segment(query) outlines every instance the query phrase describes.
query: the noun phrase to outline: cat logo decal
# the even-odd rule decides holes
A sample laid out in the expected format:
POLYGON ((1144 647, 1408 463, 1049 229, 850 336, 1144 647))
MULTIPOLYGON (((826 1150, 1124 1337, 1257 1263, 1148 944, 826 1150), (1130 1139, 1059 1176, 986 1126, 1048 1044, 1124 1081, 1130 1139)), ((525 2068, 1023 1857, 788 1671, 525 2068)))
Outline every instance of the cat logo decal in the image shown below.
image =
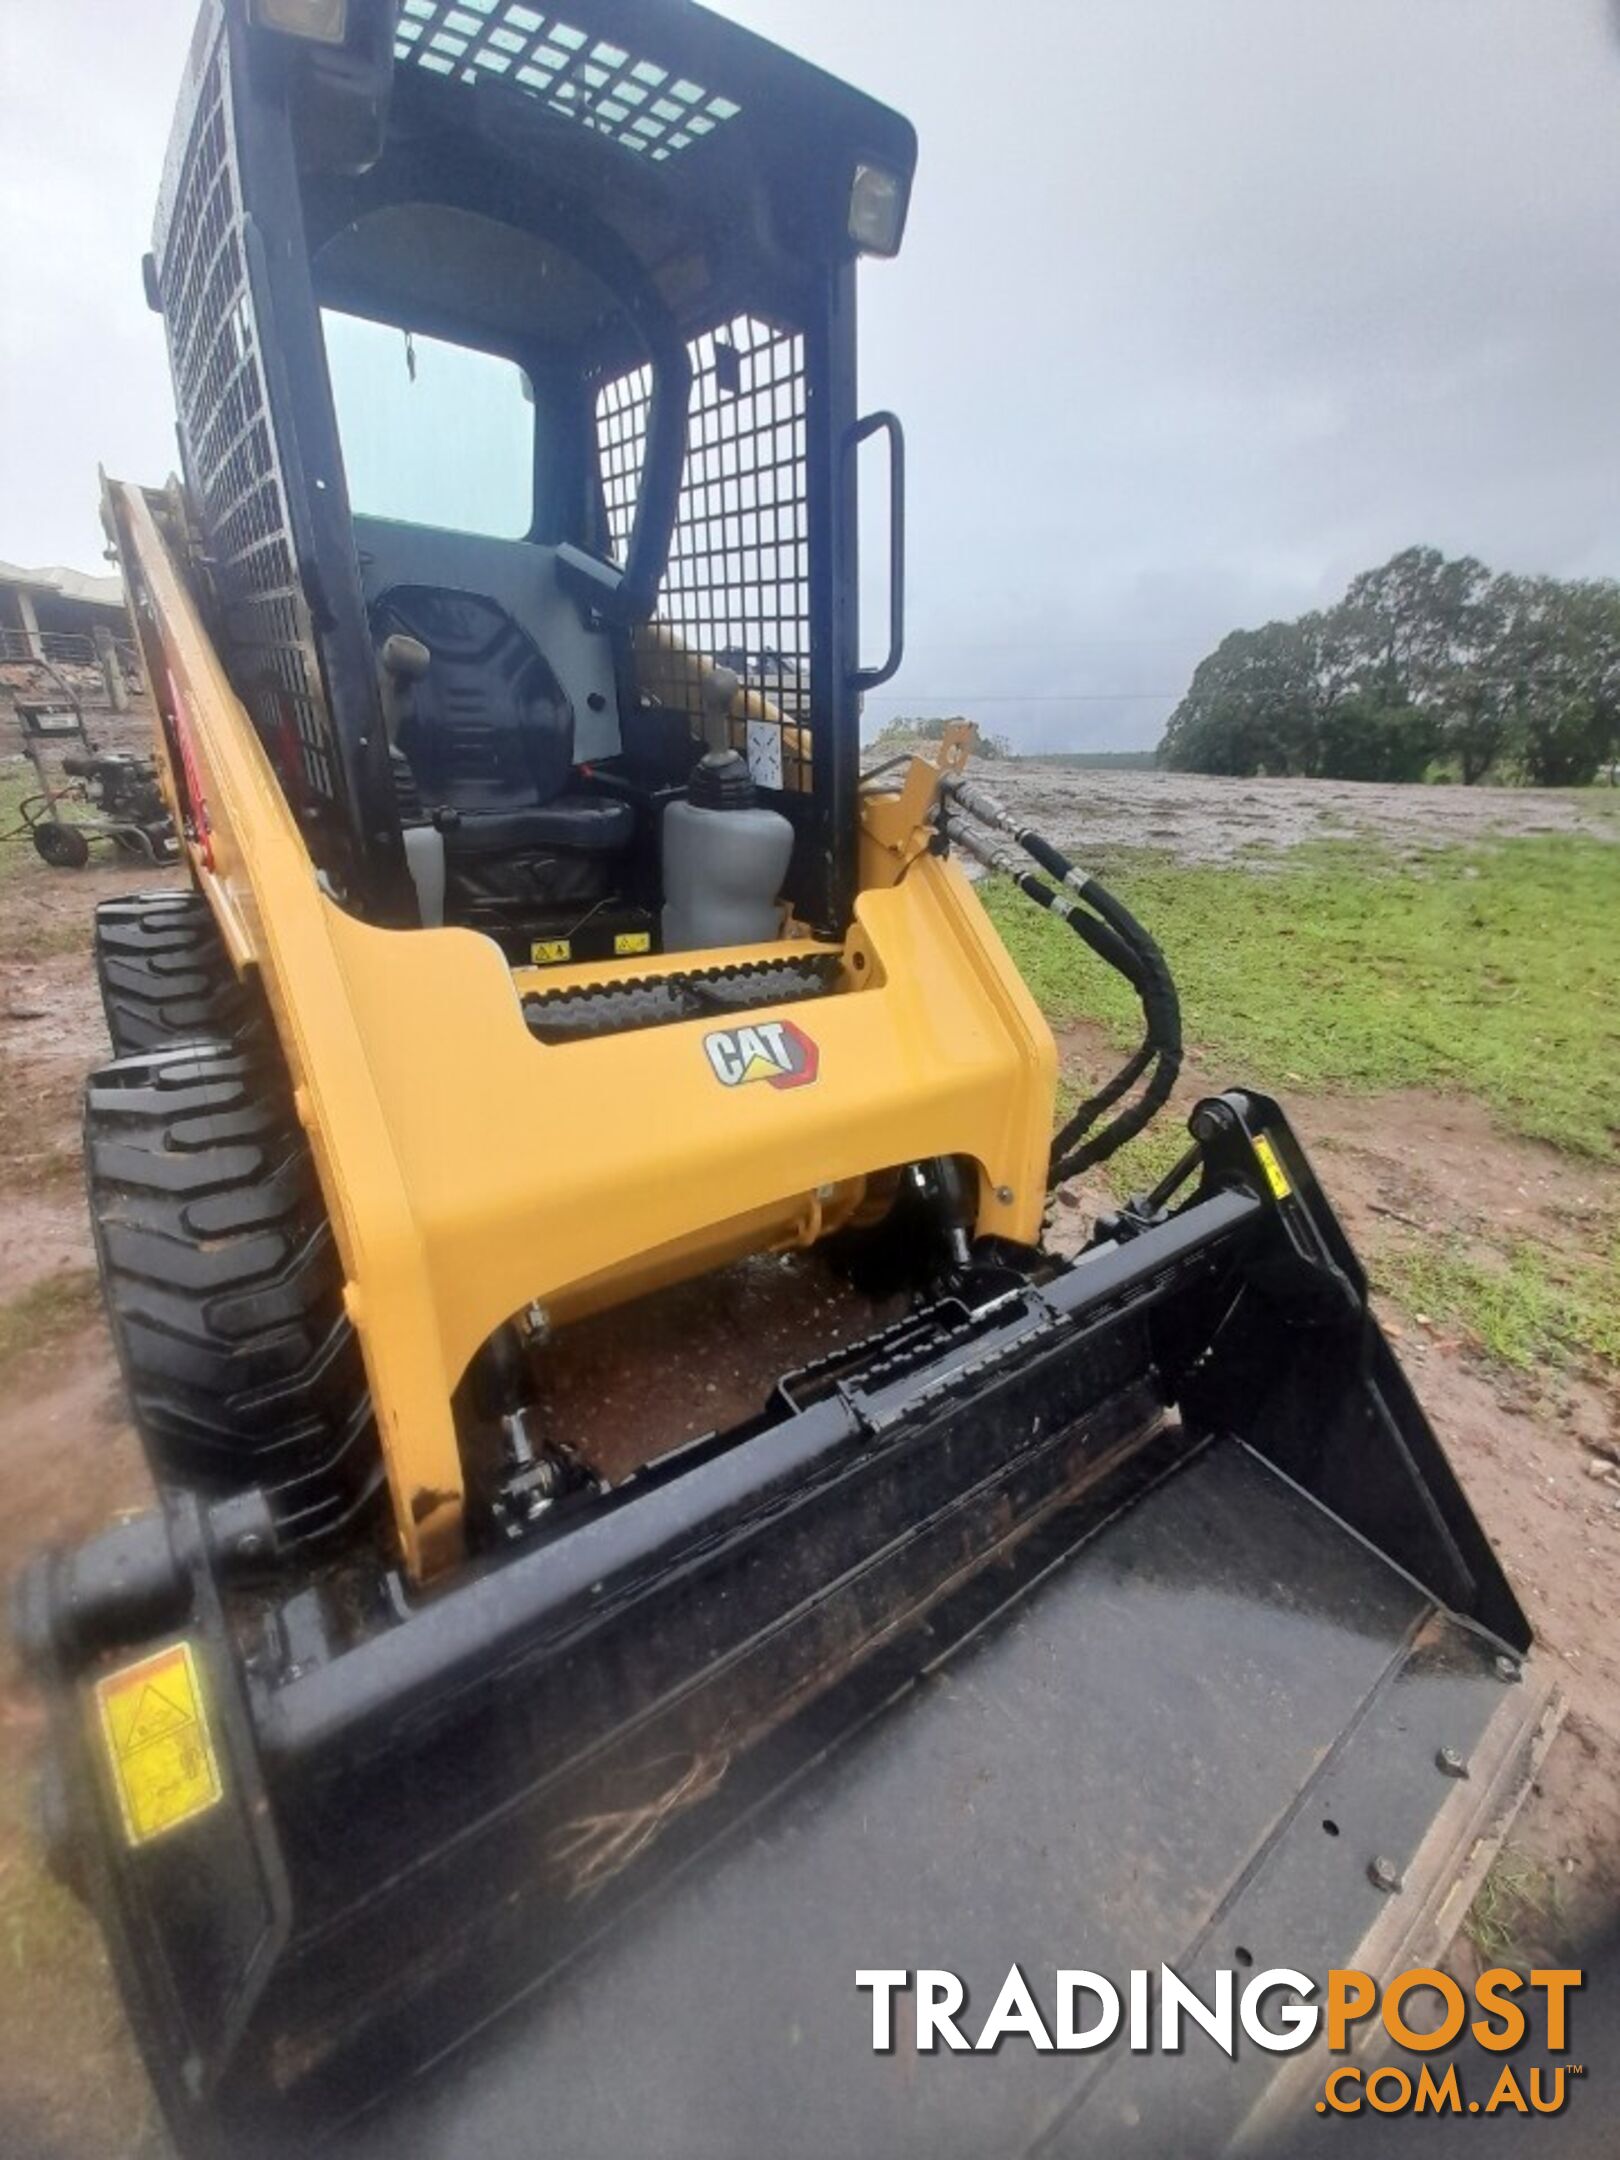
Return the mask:
POLYGON ((749 1025, 707 1033, 702 1045, 713 1073, 722 1085, 732 1089, 760 1080, 779 1090, 812 1083, 817 1077, 820 1055, 816 1044, 794 1022, 762 1021, 749 1025))

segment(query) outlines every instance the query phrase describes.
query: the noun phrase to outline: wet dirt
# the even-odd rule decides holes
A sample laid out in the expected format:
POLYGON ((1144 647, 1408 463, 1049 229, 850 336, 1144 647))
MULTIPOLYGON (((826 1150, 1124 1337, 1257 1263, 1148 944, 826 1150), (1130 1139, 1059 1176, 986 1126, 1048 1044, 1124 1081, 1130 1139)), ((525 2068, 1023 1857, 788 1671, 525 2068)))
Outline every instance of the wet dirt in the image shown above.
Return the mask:
POLYGON ((1430 786, 1282 779, 1228 780, 1191 774, 1078 770, 1032 759, 982 768, 982 781, 1062 850, 1083 861, 1146 845, 1184 862, 1217 864, 1259 858, 1311 842, 1360 840, 1403 856, 1514 835, 1581 833, 1620 844, 1620 789, 1553 791, 1490 787, 1430 786))
MULTIPOLYGON (((1399 1350, 1565 1684, 1571 1711, 1514 1840, 1560 1887, 1559 1921, 1571 1931, 1620 1907, 1620 1408, 1613 1383, 1568 1369, 1526 1378, 1483 1363, 1462 1340, 1386 1304, 1399 1350)), ((0 1685, 0 2152, 106 2160, 164 2149, 93 1928, 43 1871, 26 1817, 41 1721, 7 1656, 0 1685)), ((0 884, 0 1305, 91 1262, 76 1165, 81 1080, 108 1049, 88 965, 88 915, 98 899, 162 879, 101 862, 74 876, 28 867, 0 884)), ((554 1370, 550 1414, 582 1430, 635 1432, 634 1448, 600 1462, 614 1476, 660 1448, 752 1412, 772 1379, 850 1335, 848 1296, 819 1264, 765 1258, 731 1271, 722 1297, 700 1284, 580 1326, 554 1370)), ((1516 1214, 1534 1235, 1587 1237, 1620 1208, 1620 1173, 1597 1171, 1499 1131, 1475 1103, 1409 1093, 1378 1098, 1302 1097, 1288 1104, 1357 1246, 1371 1262, 1411 1222, 1433 1235, 1469 1240, 1516 1214)), ((81 1317, 69 1335, 25 1344, 0 1372, 0 1445, 9 1503, 0 1516, 0 1594, 28 1552, 81 1538, 150 1494, 104 1330, 81 1317)), ((1183 818, 1186 784, 1173 776, 1055 774, 994 787, 1047 789, 1073 805, 1069 824, 1040 802, 1061 841, 1116 815, 1140 837, 1140 789, 1169 817, 1183 818)), ((1272 835, 1323 826, 1293 803, 1297 782, 1244 785, 1196 847, 1236 852, 1253 809, 1272 835)), ((1526 797, 1426 789, 1411 845, 1462 836, 1450 818, 1527 817, 1526 797)), ((1072 1029, 1063 1041, 1065 1064, 1077 1079, 1110 1071, 1117 1057, 1096 1030, 1072 1029)), ((1578 803, 1536 796, 1532 814, 1560 830, 1603 829, 1578 803)), ((1179 1094, 1181 1107, 1229 1076, 1192 1072, 1179 1094)), ((1056 1211, 1061 1240, 1075 1240, 1085 1205, 1056 1211)))
MULTIPOLYGON (((0 887, 0 1308, 33 1291, 28 1309, 40 1339, 22 1342, 0 1371, 0 1463, 4 1463, 7 1505, 0 1513, 0 1595, 8 1596, 17 1566, 44 1544, 79 1542, 125 1511, 150 1505, 151 1486, 126 1410, 112 1349, 84 1291, 93 1257, 78 1176, 79 1107, 85 1071, 110 1054, 87 962, 89 912, 97 900, 154 880, 110 862, 76 874, 21 871, 0 887), (62 1285, 61 1308, 37 1294, 62 1285), (71 1317, 72 1332, 56 1333, 54 1324, 71 1317)), ((43 1718, 36 1694, 21 1684, 8 1640, 0 1666, 0 2148, 9 2156, 135 2155, 161 2150, 151 2095, 127 2035, 99 1937, 76 1900, 50 1878, 41 1863, 29 1811, 43 1718)))
POLYGON ((777 1381, 902 1314, 904 1303, 878 1304, 857 1294, 816 1256, 763 1254, 641 1300, 632 1310, 597 1314, 560 1333, 544 1350, 543 1412, 548 1430, 612 1484, 684 1444, 758 1415, 777 1381))

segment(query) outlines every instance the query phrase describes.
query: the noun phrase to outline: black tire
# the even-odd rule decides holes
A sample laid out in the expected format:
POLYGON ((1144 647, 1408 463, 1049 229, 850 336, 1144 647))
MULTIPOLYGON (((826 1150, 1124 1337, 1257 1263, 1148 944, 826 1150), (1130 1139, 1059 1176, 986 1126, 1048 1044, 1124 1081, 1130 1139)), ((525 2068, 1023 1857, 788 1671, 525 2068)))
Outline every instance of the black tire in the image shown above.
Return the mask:
POLYGON ((334 1536, 357 1521, 381 1484, 380 1457, 359 1344, 343 1306, 341 1268, 309 1152, 279 1060, 225 1043, 206 1043, 118 1060, 90 1077, 86 1096, 85 1155, 90 1211, 108 1318, 138 1430, 157 1481, 216 1497, 263 1487, 286 1546, 334 1536))
POLYGON ((94 912, 93 951, 96 976, 115 1057, 205 1040, 268 1048, 270 1030, 261 994, 236 976, 206 899, 193 890, 156 892, 103 901, 94 912))
POLYGON ((90 849, 87 837, 78 827, 58 820, 47 819, 34 824, 31 829, 34 846, 41 857, 50 867, 78 869, 85 867, 89 861, 90 849))

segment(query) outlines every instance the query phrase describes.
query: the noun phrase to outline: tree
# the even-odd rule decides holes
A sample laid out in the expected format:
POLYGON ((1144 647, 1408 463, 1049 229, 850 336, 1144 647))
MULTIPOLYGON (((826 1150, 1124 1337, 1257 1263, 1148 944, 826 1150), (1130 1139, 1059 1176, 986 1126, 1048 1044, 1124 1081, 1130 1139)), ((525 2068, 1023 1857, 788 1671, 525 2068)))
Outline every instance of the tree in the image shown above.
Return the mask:
POLYGON ((1197 667, 1187 694, 1170 719, 1159 754, 1162 762, 1174 768, 1237 776, 1310 770, 1313 762, 1316 642, 1306 623, 1273 622, 1256 631, 1234 631, 1197 667))
POLYGON ((1335 607, 1254 631, 1232 632, 1196 669, 1187 694, 1171 717, 1159 753, 1162 763, 1183 769, 1236 774, 1283 773, 1359 779, 1420 780, 1437 758, 1452 764, 1466 785, 1511 762, 1536 785, 1581 785, 1620 752, 1620 584, 1495 575, 1474 557, 1448 558, 1431 547, 1414 547, 1355 577, 1335 607))
POLYGON ((1501 622, 1500 583, 1476 557, 1447 558, 1433 547, 1413 547, 1353 579, 1341 607, 1365 713, 1400 709, 1425 715, 1435 750, 1454 753, 1465 785, 1480 780, 1501 751, 1507 732, 1506 699, 1494 667, 1501 622))
POLYGON ((1196 670, 1187 696, 1172 716, 1159 755, 1171 767, 1209 772, 1377 779, 1419 778, 1437 746, 1430 714, 1410 701, 1406 666, 1389 667, 1383 627, 1375 629, 1380 649, 1370 652, 1369 613, 1344 605, 1250 632, 1233 632, 1196 670))
POLYGON ((1374 781, 1415 782, 1423 780, 1440 746, 1440 733, 1434 717, 1420 705, 1387 705, 1374 692, 1354 691, 1337 702, 1323 730, 1319 771, 1322 777, 1374 781))
POLYGON ((1412 547, 1353 579, 1341 604, 1348 623, 1354 626, 1364 650, 1364 688, 1379 695, 1387 706, 1427 703, 1473 638, 1479 606, 1490 583, 1490 572, 1473 557, 1448 559, 1433 547, 1412 547))
MULTIPOLYGON (((922 742, 940 741, 947 726, 964 724, 961 715, 950 719, 901 716, 891 719, 872 740, 871 748, 891 751, 922 742)), ((973 728, 973 755, 986 760, 998 761, 1012 758, 1015 754, 1010 740, 1004 736, 987 732, 976 723, 966 723, 973 728)))
POLYGON ((1502 676, 1500 656, 1511 580, 1491 577, 1469 561, 1482 574, 1449 616, 1445 649, 1425 690, 1423 702, 1435 717, 1440 748, 1454 756, 1464 785, 1477 784, 1500 758, 1509 741, 1511 713, 1507 686, 1502 676))
POLYGON ((1527 778, 1537 785, 1562 786, 1589 784, 1620 743, 1620 587, 1610 581, 1563 582, 1544 577, 1506 580, 1501 658, 1516 734, 1519 760, 1527 778))

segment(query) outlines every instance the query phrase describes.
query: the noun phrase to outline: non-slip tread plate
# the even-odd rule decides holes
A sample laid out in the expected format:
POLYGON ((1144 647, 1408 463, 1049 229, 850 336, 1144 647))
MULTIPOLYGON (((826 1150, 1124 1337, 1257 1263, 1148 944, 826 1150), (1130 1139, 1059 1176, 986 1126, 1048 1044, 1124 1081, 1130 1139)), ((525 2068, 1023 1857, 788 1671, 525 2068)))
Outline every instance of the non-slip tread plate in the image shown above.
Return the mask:
POLYGON ((828 952, 675 973, 657 978, 638 978, 581 989, 531 992, 522 1000, 525 1019, 531 1033, 544 1042, 561 1043, 707 1017, 721 1018, 765 1007, 802 1002, 831 992, 837 985, 842 955, 828 952))

